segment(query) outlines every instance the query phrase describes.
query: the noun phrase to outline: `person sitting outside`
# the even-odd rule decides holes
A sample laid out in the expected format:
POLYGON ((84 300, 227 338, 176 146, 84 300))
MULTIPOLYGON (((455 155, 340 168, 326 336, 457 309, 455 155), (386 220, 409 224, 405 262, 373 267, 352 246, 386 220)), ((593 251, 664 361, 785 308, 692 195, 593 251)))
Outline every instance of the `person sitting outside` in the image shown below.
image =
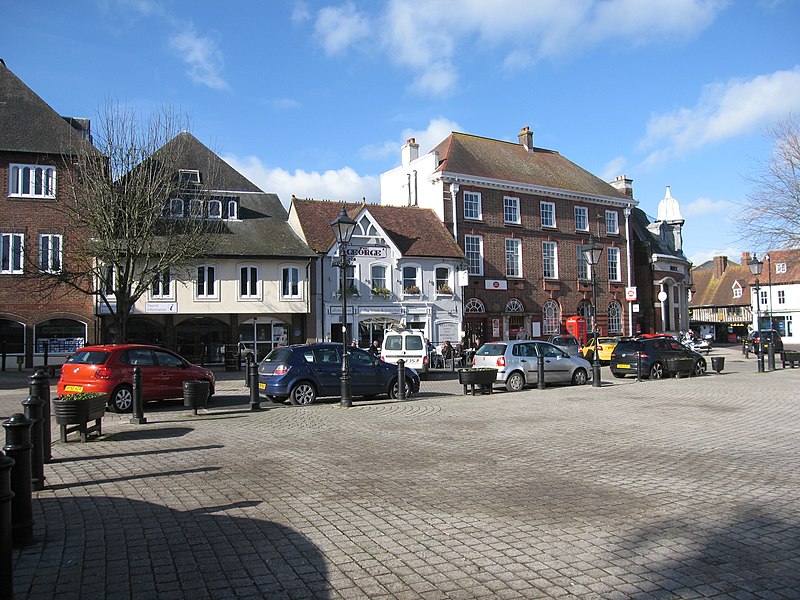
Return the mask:
POLYGON ((454 350, 450 342, 451 341, 445 341, 442 347, 442 355, 444 362, 445 369, 447 367, 449 360, 452 367, 453 366, 454 350))

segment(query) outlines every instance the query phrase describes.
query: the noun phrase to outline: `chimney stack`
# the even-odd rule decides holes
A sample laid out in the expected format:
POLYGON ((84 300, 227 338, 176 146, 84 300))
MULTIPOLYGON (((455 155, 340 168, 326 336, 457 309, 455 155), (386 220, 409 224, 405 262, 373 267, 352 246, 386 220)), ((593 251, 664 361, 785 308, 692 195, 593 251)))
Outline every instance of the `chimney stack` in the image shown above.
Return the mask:
POLYGON ((714 276, 718 278, 722 276, 727 268, 728 262, 727 256, 713 256, 714 266, 714 276))
POLYGON ((746 252, 742 252, 741 262, 742 266, 747 266, 750 260, 751 260, 751 256, 750 253, 745 251, 746 252))
POLYGON ((632 184, 633 180, 628 178, 624 175, 616 176, 614 181, 609 184, 616 189, 621 192, 627 197, 633 199, 633 191, 632 184))
POLYGON ((406 143, 402 148, 401 152, 402 156, 402 164, 405 166, 409 165, 411 161, 418 159, 419 155, 419 146, 416 142, 415 138, 409 138, 406 143))
POLYGON ((524 126, 518 135, 519 143, 529 152, 533 152, 533 133, 528 126, 524 126))

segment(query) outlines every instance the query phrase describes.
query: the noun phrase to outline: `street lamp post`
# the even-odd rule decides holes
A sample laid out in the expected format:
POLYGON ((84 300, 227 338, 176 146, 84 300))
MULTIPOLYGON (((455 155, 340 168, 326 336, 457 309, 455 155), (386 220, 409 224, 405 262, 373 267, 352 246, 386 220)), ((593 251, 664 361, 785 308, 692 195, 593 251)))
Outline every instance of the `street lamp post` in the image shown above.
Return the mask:
POLYGON ((748 263, 751 272, 755 277, 755 292, 756 314, 756 334, 753 339, 758 339, 757 352, 757 372, 764 372, 763 339, 760 320, 760 293, 759 276, 762 270, 763 262, 758 260, 754 252, 751 259, 748 263))
POLYGON ((592 238, 589 246, 583 250, 586 261, 591 265, 592 287, 592 323, 594 348, 593 352, 592 369, 593 376, 592 383, 592 387, 601 387, 601 380, 600 363, 598 353, 597 309, 596 272, 595 266, 599 263, 603 250, 602 246, 598 245, 592 238))
POLYGON ((772 286, 771 275, 772 271, 771 264, 771 259, 769 253, 765 257, 767 261, 768 271, 768 288, 769 292, 768 297, 768 317, 770 333, 769 334, 768 359, 767 365, 769 371, 775 371, 775 355, 774 342, 772 332, 775 329, 773 321, 772 302, 772 286))
POLYGON ((349 368, 349 346, 347 337, 347 269, 351 265, 346 251, 356 225, 355 221, 348 216, 343 203, 341 211, 331 224, 336 240, 339 245, 339 261, 333 264, 340 268, 340 291, 342 310, 342 340, 343 346, 341 379, 341 407, 348 408, 352 406, 352 392, 349 368))

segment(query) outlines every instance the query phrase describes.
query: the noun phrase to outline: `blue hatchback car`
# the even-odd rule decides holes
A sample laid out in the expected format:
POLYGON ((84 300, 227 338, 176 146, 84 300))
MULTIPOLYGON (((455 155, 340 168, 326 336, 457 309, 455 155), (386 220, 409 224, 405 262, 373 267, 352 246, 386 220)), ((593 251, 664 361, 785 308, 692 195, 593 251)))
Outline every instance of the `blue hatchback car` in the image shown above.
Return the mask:
MULTIPOLYGON (((272 350, 258 366, 259 394, 275 401, 289 400, 293 405, 306 405, 314 403, 318 397, 341 396, 342 345, 335 343, 314 343, 278 347, 272 350)), ((387 363, 359 348, 350 348, 349 353, 349 369, 353 396, 369 398, 384 394, 397 399, 398 391, 398 366, 387 363)), ((406 398, 419 391, 420 381, 418 374, 412 369, 405 368, 405 392, 406 398)))

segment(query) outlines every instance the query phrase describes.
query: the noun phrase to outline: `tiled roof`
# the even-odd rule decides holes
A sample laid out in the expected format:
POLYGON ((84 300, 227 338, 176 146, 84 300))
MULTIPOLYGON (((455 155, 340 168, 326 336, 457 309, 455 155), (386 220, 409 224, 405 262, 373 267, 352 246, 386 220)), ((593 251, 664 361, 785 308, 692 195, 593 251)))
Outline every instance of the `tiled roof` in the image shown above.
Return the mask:
POLYGON ((521 144, 476 136, 457 132, 453 132, 434 149, 440 157, 439 172, 460 173, 478 177, 523 183, 529 185, 540 186, 584 194, 597 195, 635 202, 609 184, 565 158, 556 151, 538 148, 529 151, 521 144))
POLYGON ((84 143, 82 136, 55 111, 7 68, 0 59, 0 151, 20 152, 57 155, 66 154, 72 148, 84 143))
MULTIPOLYGON (((362 209, 366 208, 404 256, 464 259, 463 253, 434 212, 424 208, 388 206, 362 203, 343 203, 350 218, 356 218, 362 209)), ((292 198, 292 207, 302 228, 307 243, 315 252, 326 253, 335 242, 331 223, 338 215, 342 206, 341 202, 322 201, 292 198)))

